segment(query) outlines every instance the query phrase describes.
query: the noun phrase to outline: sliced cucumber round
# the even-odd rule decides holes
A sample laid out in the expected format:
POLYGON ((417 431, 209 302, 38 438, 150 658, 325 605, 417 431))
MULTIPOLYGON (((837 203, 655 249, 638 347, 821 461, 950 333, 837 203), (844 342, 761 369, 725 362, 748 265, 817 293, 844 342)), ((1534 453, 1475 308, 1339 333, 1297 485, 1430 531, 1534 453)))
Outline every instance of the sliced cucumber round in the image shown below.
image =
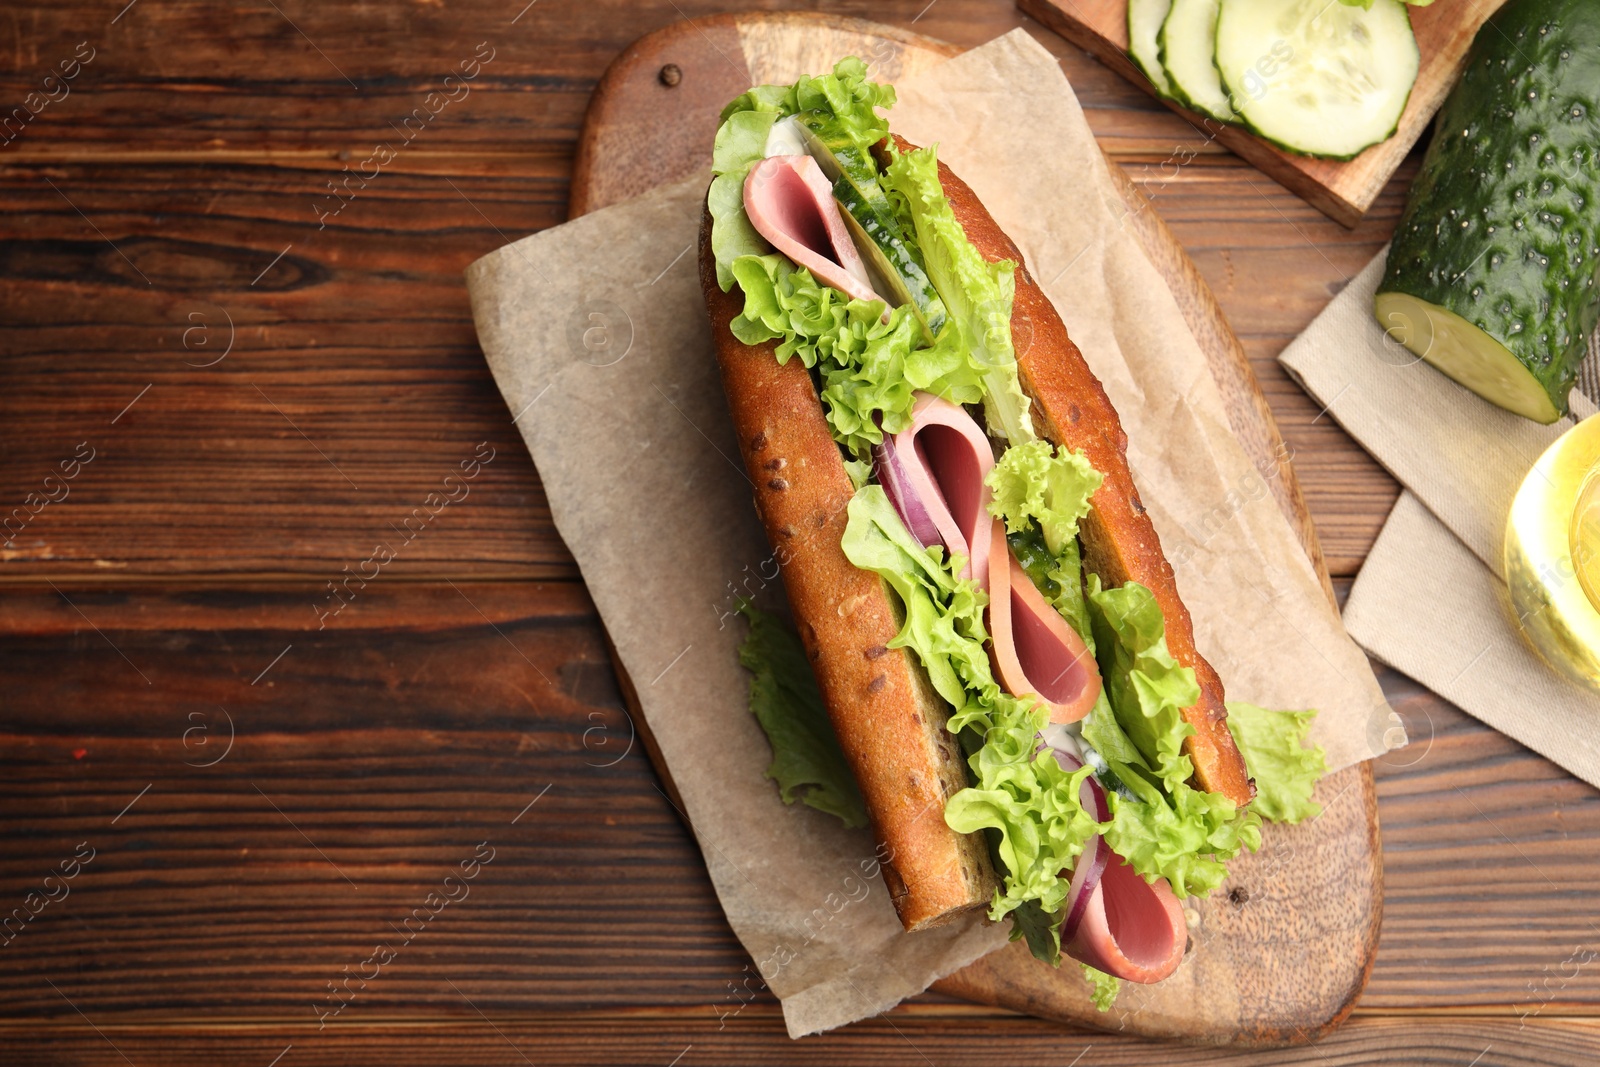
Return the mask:
POLYGON ((1160 61, 1175 96, 1190 108, 1223 122, 1236 121, 1237 117, 1227 98, 1215 60, 1216 30, 1220 0, 1172 0, 1171 8, 1163 23, 1158 37, 1160 61))
POLYGON ((1376 318, 1390 336, 1437 369, 1486 400, 1516 414, 1541 423, 1551 424, 1561 417, 1544 384, 1508 348, 1451 310, 1402 292, 1382 292, 1375 299, 1376 318))
POLYGON ((1160 54, 1159 33, 1172 5, 1172 0, 1128 0, 1129 57, 1151 82, 1160 95, 1167 97, 1173 96, 1171 85, 1161 64, 1160 54))
POLYGON ((1419 55, 1406 5, 1399 0, 1373 0, 1370 9, 1327 0, 1221 0, 1216 30, 1215 58, 1224 87, 1243 122, 1257 134, 1293 152, 1345 160, 1393 135, 1418 73, 1419 55))

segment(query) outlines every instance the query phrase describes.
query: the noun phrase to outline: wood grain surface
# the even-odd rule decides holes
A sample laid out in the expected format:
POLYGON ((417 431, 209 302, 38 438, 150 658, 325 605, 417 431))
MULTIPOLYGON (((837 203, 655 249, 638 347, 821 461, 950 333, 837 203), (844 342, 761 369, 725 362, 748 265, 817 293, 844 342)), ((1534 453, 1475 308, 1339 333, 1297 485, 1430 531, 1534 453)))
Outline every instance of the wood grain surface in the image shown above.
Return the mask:
MULTIPOLYGON (((1378 675, 1416 742, 1374 766, 1385 851, 1386 918, 1371 982, 1347 1025, 1319 1044, 1287 1053, 1194 1050, 1075 1030, 930 994, 880 1019, 793 1044, 722 917, 696 848, 631 736, 598 621, 548 520, 541 489, 478 352, 459 270, 479 254, 564 218, 578 134, 591 91, 611 60, 642 33, 734 6, 716 2, 310 4, 297 0, 218 11, 186 0, 61 0, 0 18, 0 103, 14 108, 83 40, 99 49, 61 99, 0 148, 0 500, 15 507, 91 434, 100 457, 0 555, 0 908, 7 915, 85 842, 98 851, 70 888, 0 949, 0 1061, 9 1064, 584 1063, 1081 1063, 1579 1065, 1600 1059, 1599 793, 1392 672, 1378 675), (328 582, 359 563, 480 440, 499 450, 464 500, 447 508, 323 632, 316 629, 328 582), (498 50, 467 98, 451 104, 320 231, 312 205, 485 39, 498 50), (483 840, 499 850, 464 902, 446 909, 354 998, 329 992, 483 840), (219 333, 188 335, 195 310, 217 329, 239 323, 235 348, 215 365, 219 333), (234 716, 236 745, 211 768, 225 725, 234 716), (315 1008, 350 1002, 321 1031, 315 1008)), ((1395 486, 1272 361, 1390 235, 1417 159, 1413 154, 1353 231, 1330 221, 1060 37, 991 0, 821 3, 968 46, 1022 24, 1060 58, 1102 146, 1127 170, 1204 275, 1247 354, 1288 443, 1338 589, 1356 571, 1394 497, 1395 486)))
MULTIPOLYGON (((1163 98, 1167 106, 1334 219, 1352 226, 1365 214, 1426 129, 1461 71, 1469 45, 1481 26, 1506 0, 1452 0, 1444 4, 1408 8, 1420 58, 1417 79, 1393 136, 1347 161, 1316 159, 1287 152, 1240 127, 1222 123, 1163 98)), ((1155 88, 1128 56, 1128 0, 1016 0, 1022 9, 1090 52, 1154 96, 1155 88)))
MULTIPOLYGON (((1326 815, 1300 828, 1267 827, 1261 854, 1234 862, 1229 882, 1211 898, 1195 902, 1194 950, 1180 977, 1148 988, 1128 986, 1114 1011, 1097 1011, 1076 967, 1044 967, 1018 942, 944 979, 935 988, 965 999, 1119 1032, 1221 1044, 1298 1044, 1329 1033, 1351 1010, 1370 971, 1381 919, 1382 872, 1371 770, 1361 765, 1328 777, 1319 788, 1326 815), (1248 909, 1218 903, 1237 891, 1254 901, 1248 909)), ((722 105, 753 84, 782 83, 832 66, 843 54, 870 57, 869 75, 885 82, 932 67, 961 50, 932 39, 867 22, 820 15, 789 13, 718 16, 676 24, 635 42, 608 70, 589 104, 570 195, 574 217, 704 169, 722 105), (675 68, 680 84, 666 87, 657 72, 675 68), (658 142, 673 146, 660 155, 648 147, 658 142), (696 86, 695 93, 674 93, 685 82, 696 86)), ((1166 281, 1212 370, 1233 429, 1321 574, 1330 602, 1334 596, 1292 464, 1242 349, 1197 270, 1137 188, 1114 162, 1109 171, 1126 207, 1125 222, 1166 281)), ((634 692, 620 663, 615 664, 628 697, 634 692)), ((656 771, 670 783, 670 768, 656 758, 656 771)), ((628 699, 635 721, 644 722, 636 700, 628 699)))

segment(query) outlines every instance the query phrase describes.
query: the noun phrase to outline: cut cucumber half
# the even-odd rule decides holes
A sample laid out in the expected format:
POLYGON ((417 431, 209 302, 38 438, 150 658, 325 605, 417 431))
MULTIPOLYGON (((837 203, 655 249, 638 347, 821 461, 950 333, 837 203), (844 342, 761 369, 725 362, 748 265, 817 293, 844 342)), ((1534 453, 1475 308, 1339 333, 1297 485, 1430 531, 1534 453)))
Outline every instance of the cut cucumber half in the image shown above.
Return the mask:
POLYGON ((1128 9, 1129 57, 1147 77, 1160 95, 1167 97, 1173 96, 1171 85, 1161 64, 1159 36, 1161 28, 1172 6, 1172 0, 1129 0, 1128 9))
POLYGON ((869 204, 876 210, 892 216, 892 210, 879 182, 879 167, 869 152, 856 146, 854 141, 839 125, 835 117, 823 111, 811 111, 797 116, 807 153, 815 158, 826 176, 836 184, 843 181, 853 187, 861 200, 869 204))
POLYGON ((1215 60, 1216 31, 1220 0, 1172 0, 1171 8, 1161 27, 1158 39, 1160 60, 1174 95, 1190 108, 1223 122, 1235 122, 1237 117, 1227 98, 1215 60))
MULTIPOLYGON (((1497 359, 1515 358, 1545 391, 1549 404, 1524 396, 1528 378, 1507 371, 1504 384, 1465 383, 1494 403, 1543 422, 1568 411, 1571 393, 1600 317, 1600 74, 1600 5, 1593 0, 1511 0, 1484 24, 1465 59, 1463 74, 1439 112, 1434 134, 1390 248, 1376 308, 1442 307, 1486 336, 1472 347, 1497 359)), ((1454 364, 1436 363, 1448 375, 1454 364)))
POLYGON ((1512 352, 1482 330, 1450 310, 1406 293, 1382 292, 1375 299, 1376 317, 1391 337, 1448 376, 1486 400, 1516 414, 1544 424, 1555 423, 1561 416, 1544 384, 1512 352))
MULTIPOLYGON (((834 182, 834 196, 842 210, 841 215, 867 267, 875 291, 886 298, 893 306, 910 305, 922 328, 925 342, 932 344, 946 318, 945 308, 927 273, 917 249, 906 237, 895 215, 889 210, 881 210, 844 177, 834 182)), ((885 196, 884 209, 889 207, 885 196)))
POLYGON ((1368 9, 1328 0, 1221 0, 1216 30, 1215 58, 1224 88, 1243 121, 1252 131, 1294 153, 1345 160, 1393 135, 1418 73, 1419 55, 1406 5, 1399 0, 1374 0, 1368 9))
POLYGON ((830 180, 845 223, 867 269, 874 290, 892 306, 911 305, 928 344, 932 344, 946 317, 944 306, 930 280, 919 253, 879 182, 879 166, 868 150, 860 149, 834 116, 819 110, 794 116, 805 148, 830 180))

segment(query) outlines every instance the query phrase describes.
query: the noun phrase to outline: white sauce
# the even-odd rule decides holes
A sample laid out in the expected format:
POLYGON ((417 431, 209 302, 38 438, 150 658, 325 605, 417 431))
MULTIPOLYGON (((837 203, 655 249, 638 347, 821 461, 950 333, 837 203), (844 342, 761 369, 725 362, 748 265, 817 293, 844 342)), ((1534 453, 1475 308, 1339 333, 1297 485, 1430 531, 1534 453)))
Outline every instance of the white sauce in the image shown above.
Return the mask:
POLYGON ((802 128, 796 115, 774 122, 764 147, 764 157, 802 155, 808 155, 802 128))

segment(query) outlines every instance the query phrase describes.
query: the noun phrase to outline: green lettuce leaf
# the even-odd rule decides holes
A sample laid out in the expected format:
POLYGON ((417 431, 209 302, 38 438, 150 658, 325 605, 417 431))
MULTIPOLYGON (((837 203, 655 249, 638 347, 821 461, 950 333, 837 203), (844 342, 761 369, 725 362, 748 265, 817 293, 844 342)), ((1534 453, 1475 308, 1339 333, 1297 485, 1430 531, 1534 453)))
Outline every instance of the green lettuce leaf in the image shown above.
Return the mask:
POLYGON ((1030 522, 1037 523, 1048 551, 1058 556, 1076 541, 1079 521, 1090 512, 1090 499, 1104 479, 1082 453, 1055 448, 1049 441, 1035 440, 1008 448, 984 480, 993 492, 989 513, 1004 520, 1009 534, 1026 530, 1030 522))
POLYGON ((969 691, 988 703, 1000 696, 984 646, 988 636, 982 617, 988 597, 975 582, 955 577, 966 561, 960 555, 947 560, 941 547, 924 547, 907 531, 881 485, 866 485, 853 496, 847 508, 847 525, 840 544, 847 558, 857 567, 878 574, 893 590, 904 609, 904 625, 888 647, 911 647, 924 667, 937 693, 954 708, 964 708, 969 702, 969 691))
POLYGON ((1182 710, 1199 700, 1200 690, 1192 669, 1180 666, 1170 654, 1165 639, 1165 619, 1152 591, 1137 582, 1103 590, 1098 575, 1088 576, 1088 602, 1102 679, 1120 727, 1141 753, 1147 765, 1166 786, 1184 782, 1194 773, 1190 758, 1182 752, 1182 742, 1195 731, 1182 717, 1182 710))
POLYGON ((887 121, 876 113, 876 107, 890 108, 896 100, 893 87, 866 80, 866 64, 856 56, 840 59, 832 74, 803 78, 789 86, 766 85, 754 87, 731 102, 723 111, 714 144, 713 179, 707 202, 712 219, 712 246, 719 285, 726 292, 734 281, 732 263, 742 255, 761 255, 771 250, 750 223, 743 207, 743 184, 751 166, 764 157, 766 139, 775 121, 801 111, 820 110, 832 113, 838 127, 863 151, 887 135, 887 121))
POLYGON ((779 617, 755 608, 746 599, 737 606, 749 623, 749 633, 739 648, 740 662, 753 674, 750 690, 750 707, 770 742, 774 757, 765 775, 777 782, 782 800, 792 805, 796 800, 839 818, 847 827, 858 828, 867 825, 866 810, 854 777, 841 752, 812 669, 797 635, 779 617))
POLYGON ((761 256, 741 256, 729 268, 745 296, 744 310, 731 321, 731 332, 746 345, 780 339, 775 351, 780 364, 796 356, 821 377, 821 397, 834 439, 858 457, 865 457, 885 436, 908 428, 916 391, 931 392, 957 404, 977 403, 983 396, 982 368, 958 345, 956 336, 946 331, 932 347, 918 348, 923 334, 910 306, 895 308, 883 322, 884 302, 851 299, 839 290, 817 282, 811 273, 777 253, 761 256))
MULTIPOLYGON (((1374 0, 1341 0, 1345 5, 1360 7, 1364 9, 1370 9, 1374 0)), ((1412 6, 1426 7, 1432 4, 1435 0, 1403 0, 1401 1, 1412 6)))
POLYGON ((780 115, 775 109, 741 111, 727 117, 717 132, 714 144, 713 179, 708 193, 707 206, 712 219, 711 247, 714 255, 719 285, 726 292, 732 283, 731 263, 739 256, 764 254, 770 248, 748 219, 743 206, 743 185, 751 167, 763 158, 765 142, 774 122, 780 115))
POLYGON ((1098 1011, 1103 1013, 1109 1011, 1120 991, 1121 982, 1118 978, 1100 971, 1087 964, 1079 964, 1085 976, 1093 988, 1092 999, 1098 1011))
POLYGON ((1149 768, 1141 753, 1120 726, 1103 689, 1099 700, 1082 722, 1081 735, 1083 740, 1111 764, 1143 772, 1148 776, 1149 768))
POLYGON ((1148 773, 1107 758, 1115 776, 1138 798, 1131 800, 1119 793, 1107 791, 1112 820, 1104 832, 1106 843, 1148 881, 1165 877, 1178 897, 1209 894, 1227 877, 1226 862, 1245 849, 1256 850, 1260 843, 1260 815, 1246 808, 1242 813, 1225 796, 1196 789, 1182 781, 1164 788, 1148 773))
POLYGON ((1099 825, 1079 804, 1079 787, 1092 768, 1067 773, 1048 749, 1039 752, 1038 735, 1049 717, 1042 706, 1004 694, 994 680, 984 644, 988 637, 981 614, 987 597, 974 583, 955 577, 965 560, 958 556, 947 558, 940 547, 923 548, 904 526, 881 486, 867 485, 849 503, 842 547, 853 565, 880 575, 901 601, 905 622, 889 646, 910 648, 926 670, 936 691, 956 710, 946 725, 954 733, 966 732, 974 785, 955 794, 946 804, 945 820, 957 832, 992 831, 1004 878, 990 909, 995 921, 1033 901, 1044 914, 1060 912, 1069 883, 1060 874, 1071 866, 1099 825))
POLYGON ((929 276, 945 305, 949 316, 942 331, 958 330, 963 346, 984 369, 984 401, 989 431, 1016 445, 1036 438, 1029 410, 1029 400, 1020 387, 1010 325, 1014 294, 1014 262, 989 263, 967 238, 940 184, 934 146, 900 154, 891 147, 892 160, 882 178, 885 190, 911 218, 929 276))
POLYGON ((1148 880, 1165 877, 1179 897, 1209 892, 1226 878, 1225 862, 1243 849, 1259 847, 1260 817, 1252 811, 1240 811, 1225 797, 1191 787, 1192 761, 1182 750, 1183 739, 1194 733, 1181 712, 1200 697, 1194 672, 1173 660, 1165 640, 1165 620, 1151 591, 1135 581, 1113 589, 1102 589, 1098 576, 1088 576, 1088 598, 1099 663, 1111 714, 1098 705, 1086 720, 1082 735, 1096 749, 1134 799, 1114 791, 1107 795, 1112 818, 1104 833, 1107 844, 1148 880))
POLYGON ((1070 773, 1061 766, 1051 749, 1040 750, 1038 733, 1049 721, 1045 708, 1001 693, 991 706, 970 705, 950 721, 974 729, 983 742, 968 760, 976 781, 947 800, 944 820, 958 832, 992 831, 998 839, 997 852, 1003 864, 1003 883, 991 905, 989 917, 996 921, 1032 901, 1045 913, 1060 913, 1070 882, 1061 875, 1074 865, 1088 840, 1100 829, 1096 819, 1080 806, 1080 785, 1094 770, 1088 765, 1070 773))
POLYGON ((1316 783, 1327 770, 1324 750, 1319 746, 1306 744, 1316 711, 1272 711, 1243 702, 1229 702, 1227 721, 1251 776, 1255 781, 1257 794, 1250 808, 1264 818, 1281 822, 1296 823, 1321 814, 1322 806, 1310 799, 1316 783))
POLYGON ((1026 940, 1032 956, 1052 966, 1059 966, 1061 957, 1060 938, 1065 908, 1055 912, 1046 912, 1036 900, 1028 900, 1011 912, 1012 927, 1009 941, 1026 940))

